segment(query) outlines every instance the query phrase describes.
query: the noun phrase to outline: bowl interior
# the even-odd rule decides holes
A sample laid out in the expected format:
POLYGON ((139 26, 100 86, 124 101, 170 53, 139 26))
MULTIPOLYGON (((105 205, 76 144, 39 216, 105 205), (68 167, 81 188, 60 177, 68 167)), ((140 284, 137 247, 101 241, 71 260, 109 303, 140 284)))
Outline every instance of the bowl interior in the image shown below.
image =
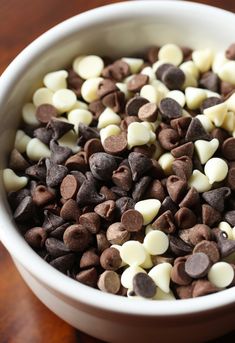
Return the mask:
MULTIPOLYGON (((2 76, 0 82, 0 116, 1 120, 0 133, 0 170, 6 166, 7 156, 13 145, 14 135, 21 116, 22 104, 29 100, 34 90, 41 85, 42 78, 45 73, 62 68, 71 64, 73 58, 79 55, 89 53, 115 57, 135 55, 139 52, 143 52, 149 45, 161 45, 168 42, 173 42, 180 45, 185 45, 195 48, 211 47, 217 50, 226 48, 234 39, 235 16, 231 13, 210 7, 186 2, 164 1, 153 2, 142 1, 138 2, 127 2, 96 9, 72 18, 52 29, 35 41, 16 58, 2 76), (223 30, 219 29, 219 25, 223 25, 223 30)), ((17 232, 11 218, 3 187, 1 188, 0 222, 3 229, 0 234, 4 243, 11 253, 29 270, 33 270, 31 261, 37 264, 39 270, 48 270, 51 275, 43 281, 53 284, 53 277, 60 278, 62 283, 61 290, 65 293, 64 285, 70 285, 69 296, 77 297, 76 287, 80 287, 82 291, 89 292, 93 296, 98 292, 76 283, 54 270, 40 259, 27 245, 17 232), (15 249, 17 244, 22 249, 15 249)), ((223 304, 231 301, 231 289, 216 296, 217 304, 223 304), (221 297, 221 302, 217 301, 221 297)), ((206 298, 214 299, 214 294, 197 302, 198 310, 212 304, 213 300, 207 303, 206 298)), ((101 299, 114 299, 114 295, 100 294, 100 306, 104 306, 101 299)), ((136 302, 133 308, 133 312, 144 311, 144 306, 138 307, 136 302)), ((119 310, 122 303, 124 307, 127 300, 118 298, 117 303, 119 310)), ((190 310, 192 300, 189 300, 187 307, 182 307, 182 311, 190 310)), ((152 304, 147 303, 146 313, 151 313, 152 304)), ((160 310, 164 312, 164 308, 161 304, 160 310)), ((154 314, 157 310, 152 308, 154 314)), ((179 310, 181 305, 177 304, 179 310)))

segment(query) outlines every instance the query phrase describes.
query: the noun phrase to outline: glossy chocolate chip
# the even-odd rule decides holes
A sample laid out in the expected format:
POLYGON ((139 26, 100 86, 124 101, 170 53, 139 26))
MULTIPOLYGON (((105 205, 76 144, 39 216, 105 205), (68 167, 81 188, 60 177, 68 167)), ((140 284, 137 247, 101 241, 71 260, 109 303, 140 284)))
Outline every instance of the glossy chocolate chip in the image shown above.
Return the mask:
POLYGON ((146 298, 151 298, 155 295, 156 291, 156 285, 152 279, 151 277, 144 273, 138 273, 134 276, 133 281, 133 291, 134 291, 136 295, 146 298))

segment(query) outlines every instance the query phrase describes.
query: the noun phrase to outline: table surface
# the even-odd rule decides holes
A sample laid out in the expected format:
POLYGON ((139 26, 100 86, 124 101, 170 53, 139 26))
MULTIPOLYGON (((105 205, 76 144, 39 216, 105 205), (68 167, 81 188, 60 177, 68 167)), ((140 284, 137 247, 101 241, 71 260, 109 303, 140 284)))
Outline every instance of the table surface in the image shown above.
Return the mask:
MULTIPOLYGON (((0 343, 42 343, 46 342, 55 343, 63 342, 68 343, 75 343, 79 342, 90 343, 101 343, 101 342, 78 331, 73 328, 60 319, 45 307, 32 293, 22 280, 4 247, 0 243, 0 273, 1 277, 0 288, 0 343)), ((27 45, 38 36, 45 31, 61 21, 74 15, 92 8, 111 3, 119 2, 115 0, 91 0, 87 1, 81 0, 33 0, 0 0, 0 74, 14 57, 27 45)), ((235 2, 230 0, 205 0, 198 2, 214 5, 235 12, 235 2)), ((230 342, 234 341, 235 331, 227 336, 212 342, 230 342)))

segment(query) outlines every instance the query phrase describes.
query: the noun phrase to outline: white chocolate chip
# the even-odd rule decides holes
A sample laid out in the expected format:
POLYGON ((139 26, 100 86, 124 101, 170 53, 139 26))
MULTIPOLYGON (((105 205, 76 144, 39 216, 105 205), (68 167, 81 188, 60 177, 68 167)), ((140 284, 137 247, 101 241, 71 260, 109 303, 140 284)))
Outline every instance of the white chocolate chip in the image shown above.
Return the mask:
POLYGON ((225 64, 229 61, 225 56, 225 52, 223 51, 221 52, 217 52, 214 57, 212 65, 212 71, 217 74, 218 74, 219 71, 224 64, 225 64))
POLYGON ((135 74, 139 72, 141 68, 144 63, 144 60, 143 59, 135 58, 124 58, 126 57, 122 58, 122 60, 128 64, 130 68, 132 74, 135 74))
POLYGON ((202 193, 210 190, 212 186, 211 185, 209 181, 209 178, 198 170, 194 170, 188 181, 188 185, 191 187, 193 187, 200 193, 202 193))
POLYGON ((116 86, 120 89, 119 90, 125 94, 125 98, 128 99, 131 97, 131 92, 128 90, 127 85, 128 84, 124 83, 119 82, 115 84, 117 85, 116 86))
POLYGON ((221 95, 218 93, 211 91, 207 89, 205 89, 205 91, 207 95, 208 99, 210 97, 216 97, 221 98, 221 95))
POLYGON ((203 112, 204 114, 208 116, 215 125, 215 126, 220 127, 222 124, 225 118, 227 111, 228 107, 226 103, 224 101, 223 103, 215 105, 205 109, 203 112))
POLYGON ((203 127, 206 131, 206 132, 210 132, 209 133, 215 128, 212 122, 208 116, 201 114, 197 115, 196 117, 201 123, 203 127))
POLYGON ((184 90, 189 87, 197 87, 198 85, 197 79, 194 76, 194 75, 188 72, 184 72, 185 76, 185 80, 183 86, 182 84, 182 89, 184 90))
POLYGON ((101 114, 99 117, 98 122, 97 128, 100 129, 107 127, 107 126, 112 124, 117 125, 121 123, 121 119, 119 115, 114 112, 111 108, 106 108, 101 114))
POLYGON ((234 276, 234 271, 231 265, 225 262, 218 262, 214 264, 213 264, 208 273, 208 277, 209 281, 217 287, 220 288, 224 288, 230 285, 233 280, 234 276))
POLYGON ((103 79, 104 78, 98 77, 96 78, 91 78, 85 81, 82 85, 81 90, 81 94, 84 100, 89 103, 98 99, 97 91, 100 83, 103 79))
POLYGON ((233 132, 233 131, 235 127, 235 116, 234 112, 230 111, 228 111, 225 116, 223 123, 222 122, 221 128, 222 128, 228 131, 229 132, 233 132))
POLYGON ((165 63, 170 63, 176 66, 177 66, 181 63, 183 59, 183 55, 182 51, 177 45, 173 44, 164 44, 160 49, 158 55, 159 60, 164 62, 165 63))
POLYGON ((201 104, 207 97, 205 90, 203 89, 192 87, 187 87, 185 90, 185 95, 187 107, 192 110, 194 110, 200 107, 201 104))
POLYGON ((103 145, 105 139, 110 136, 116 136, 120 134, 121 132, 121 130, 119 126, 112 124, 111 124, 100 130, 100 138, 103 145))
POLYGON ((130 149, 135 146, 143 145, 148 143, 151 137, 150 132, 150 131, 146 126, 141 123, 137 122, 132 122, 128 127, 127 138, 128 144, 128 148, 130 149))
POLYGON ((192 59, 196 66, 199 70, 202 74, 203 73, 209 70, 212 64, 213 58, 213 53, 211 49, 206 48, 206 49, 201 50, 197 50, 193 51, 192 55, 192 59))
POLYGON ((151 225, 152 224, 150 224, 146 226, 145 229, 145 235, 146 235, 150 232, 154 230, 151 225))
POLYGON ((158 160, 158 162, 164 171, 166 175, 170 175, 172 172, 172 166, 174 159, 173 155, 169 152, 162 154, 158 160))
POLYGON ((155 300, 176 300, 176 299, 172 291, 171 290, 167 293, 163 291, 162 291, 160 287, 158 287, 155 295, 152 299, 155 300))
POLYGON ((45 158, 50 157, 51 153, 50 149, 42 142, 37 138, 32 138, 29 142, 26 148, 26 153, 29 158, 34 161, 38 161, 42 158, 45 158))
POLYGON ((154 80, 156 80, 156 75, 153 69, 154 68, 152 68, 149 66, 146 67, 141 70, 141 74, 147 75, 149 77, 149 81, 152 82, 154 80))
POLYGON ((77 72, 80 77, 86 80, 92 78, 94 78, 99 77, 104 67, 104 63, 100 56, 92 55, 88 55, 90 56, 83 57, 77 64, 77 72))
POLYGON ((151 85, 145 85, 141 88, 140 92, 140 96, 146 98, 149 102, 153 103, 157 103, 158 101, 158 93, 156 89, 151 85))
POLYGON ((200 140, 195 141, 194 143, 197 154, 201 163, 204 164, 212 157, 218 148, 219 146, 219 140, 215 138, 210 141, 200 140))
POLYGON ((15 172, 11 169, 9 168, 7 168, 3 170, 3 181, 5 189, 8 192, 15 192, 21 189, 27 185, 28 179, 27 177, 21 176, 21 177, 15 174, 15 172))
MULTIPOLYGON (((109 247, 114 248, 119 251, 119 254, 121 250, 121 246, 116 244, 114 244, 109 247)), ((127 265, 124 261, 122 261, 120 267, 118 268, 121 268, 127 265)))
POLYGON ((81 55, 74 59, 72 66, 74 71, 78 74, 78 67, 81 61, 84 57, 86 57, 85 55, 81 55))
POLYGON ((167 235, 163 232, 159 230, 154 230, 152 231, 151 231, 145 236, 143 244, 147 252, 152 255, 160 255, 166 252, 169 246, 169 240, 167 235))
POLYGON ((50 89, 43 87, 45 88, 41 88, 37 89, 33 95, 33 104, 37 107, 43 104, 49 104, 53 105, 53 94, 54 94, 50 89))
POLYGON ((153 267, 153 264, 150 254, 149 255, 146 251, 146 256, 145 260, 140 266, 145 269, 149 269, 153 267))
POLYGON ((228 166, 226 162, 223 159, 219 158, 210 158, 212 159, 208 160, 206 164, 205 163, 204 171, 209 180, 210 184, 212 184, 215 182, 219 182, 225 179, 227 175, 228 171, 228 166))
POLYGON ((72 109, 75 104, 77 100, 76 96, 74 92, 68 89, 60 89, 56 91, 53 96, 53 104, 56 109, 61 113, 66 112, 72 109))
POLYGON ((77 139, 78 137, 76 133, 72 130, 70 130, 59 139, 58 142, 60 146, 66 147, 70 148, 73 152, 74 153, 78 152, 82 149, 77 145, 77 139))
POLYGON ((155 218, 158 213, 161 206, 161 202, 159 200, 155 199, 145 199, 147 200, 142 200, 136 203, 134 208, 139 212, 142 214, 144 221, 144 225, 146 225, 150 223, 155 218))
MULTIPOLYGON (((154 143, 155 147, 155 151, 152 158, 158 160, 163 153, 163 149, 159 143, 160 142, 155 141, 154 143)), ((171 156, 173 157, 172 154, 171 156)))
POLYGON ((153 80, 151 83, 151 84, 156 90, 158 94, 158 104, 159 104, 161 100, 165 97, 166 97, 169 92, 169 90, 161 81, 157 80, 153 80))
POLYGON ((67 88, 67 82, 66 80, 68 76, 68 72, 65 70, 61 70, 57 71, 46 74, 43 80, 44 85, 49 89, 53 91, 56 91, 60 89, 64 89, 67 88))
POLYGON ((228 239, 234 239, 233 236, 233 230, 229 224, 230 223, 228 223, 224 221, 223 221, 219 223, 218 228, 222 231, 226 233, 228 237, 228 239))
POLYGON ((183 71, 183 72, 187 74, 191 74, 195 79, 198 79, 199 75, 199 71, 197 67, 193 61, 187 61, 183 63, 178 67, 183 71))
POLYGON ((233 85, 235 85, 235 61, 230 61, 222 65, 218 71, 218 75, 221 80, 231 83, 233 85))
POLYGON ((191 117, 192 119, 192 117, 189 112, 187 112, 184 108, 182 112, 182 117, 191 117))
POLYGON ((36 126, 38 126, 40 124, 36 116, 36 108, 34 104, 32 103, 27 103, 23 106, 22 110, 22 114, 23 120, 25 123, 35 127, 36 126))
POLYGON ((129 265, 139 265, 143 264, 146 258, 146 252, 143 245, 139 242, 137 241, 132 240, 125 242, 121 247, 120 251, 120 255, 123 261, 129 265))
POLYGON ((82 123, 89 126, 92 121, 93 117, 91 112, 87 110, 83 109, 74 109, 68 113, 68 121, 74 125, 74 129, 78 134, 78 127, 80 123, 82 123))
POLYGON ((155 131, 153 123, 148 122, 144 121, 141 124, 145 126, 149 131, 150 135, 149 142, 147 143, 151 144, 155 142, 156 140, 156 134, 153 132, 155 131))
POLYGON ((229 111, 231 111, 235 112, 235 93, 232 93, 226 101, 228 108, 229 111))
POLYGON ((125 269, 121 276, 121 282, 122 286, 131 290, 133 289, 133 280, 134 276, 138 273, 145 273, 146 275, 146 271, 142 268, 136 265, 133 265, 125 269))
POLYGON ((27 135, 26 135, 24 131, 20 130, 17 130, 15 138, 15 141, 14 146, 20 153, 24 153, 26 150, 27 145, 31 139, 32 138, 27 135))
POLYGON ((166 97, 169 98, 171 98, 178 102, 182 108, 184 107, 185 103, 186 99, 185 101, 185 96, 183 92, 178 90, 173 90, 169 92, 166 97))
POLYGON ((163 292, 168 293, 170 292, 170 275, 172 267, 172 266, 170 263, 164 262, 155 266, 149 271, 148 275, 153 279, 155 283, 163 292))

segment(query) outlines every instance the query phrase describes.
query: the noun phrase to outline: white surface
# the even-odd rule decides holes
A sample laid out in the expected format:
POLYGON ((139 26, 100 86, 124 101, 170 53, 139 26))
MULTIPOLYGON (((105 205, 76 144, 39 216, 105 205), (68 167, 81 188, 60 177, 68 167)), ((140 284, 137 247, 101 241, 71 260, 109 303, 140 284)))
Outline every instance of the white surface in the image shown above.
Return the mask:
MULTIPOLYGON (((1 118, 0 147, 0 163, 2 168, 6 166, 7 155, 13 146, 15 130, 18 124, 22 105, 28 100, 38 85, 38 81, 45 74, 68 64, 78 55, 92 53, 106 55, 121 56, 135 53, 141 49, 153 44, 163 44, 170 41, 178 44, 187 45, 201 49, 210 46, 219 50, 225 49, 234 39, 235 15, 225 11, 193 3, 160 1, 154 2, 140 1, 123 3, 99 8, 70 19, 59 25, 43 35, 23 51, 12 63, 0 79, 0 114, 1 118), (218 30, 218 23, 223 23, 223 30, 218 30), (33 89, 28 91, 31 84, 33 89)), ((27 282, 41 300, 50 308, 60 316, 76 327, 107 341, 127 342, 129 338, 136 341, 156 342, 156 338, 162 342, 178 337, 191 342, 205 341, 234 328, 235 293, 233 288, 214 294, 199 298, 174 302, 168 301, 154 302, 137 300, 133 302, 129 299, 103 293, 78 283, 66 277, 54 269, 33 252, 16 230, 11 218, 3 189, 1 186, 0 227, 0 236, 3 243, 12 255, 21 265, 21 270, 27 282)))

